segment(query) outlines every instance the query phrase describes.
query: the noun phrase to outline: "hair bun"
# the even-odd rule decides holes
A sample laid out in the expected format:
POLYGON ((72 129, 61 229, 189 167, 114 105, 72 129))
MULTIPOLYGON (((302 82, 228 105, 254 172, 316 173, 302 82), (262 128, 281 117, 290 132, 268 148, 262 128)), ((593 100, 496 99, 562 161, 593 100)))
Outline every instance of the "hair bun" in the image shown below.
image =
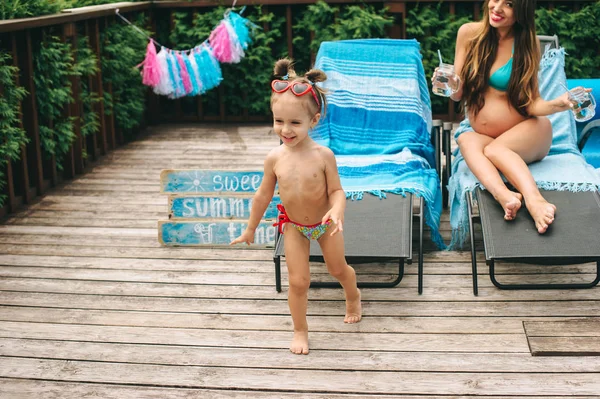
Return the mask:
POLYGON ((326 80, 327 80, 327 75, 322 70, 318 69, 311 69, 310 71, 306 72, 305 76, 309 81, 313 83, 322 82, 326 80))
POLYGON ((287 75, 290 78, 297 76, 293 67, 293 61, 288 58, 284 58, 279 60, 275 63, 273 73, 276 78, 281 78, 287 75))

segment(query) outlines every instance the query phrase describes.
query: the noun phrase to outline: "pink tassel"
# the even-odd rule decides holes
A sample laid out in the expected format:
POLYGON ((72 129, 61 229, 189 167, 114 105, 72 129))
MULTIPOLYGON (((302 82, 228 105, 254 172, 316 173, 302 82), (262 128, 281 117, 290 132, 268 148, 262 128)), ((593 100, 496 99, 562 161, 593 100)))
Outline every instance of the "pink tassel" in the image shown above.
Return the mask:
POLYGON ((143 76, 143 84, 152 87, 154 87, 158 85, 160 81, 160 68, 157 59, 157 54, 154 41, 153 42, 152 38, 148 44, 145 58, 141 65, 143 65, 142 78, 143 76))
POLYGON ((232 63, 232 54, 231 43, 229 35, 227 28, 222 21, 213 31, 208 39, 213 50, 213 54, 217 60, 223 63, 232 63))
POLYGON ((176 56, 180 69, 180 74, 186 94, 188 94, 193 91, 193 88, 187 67, 180 52, 176 52, 176 56))

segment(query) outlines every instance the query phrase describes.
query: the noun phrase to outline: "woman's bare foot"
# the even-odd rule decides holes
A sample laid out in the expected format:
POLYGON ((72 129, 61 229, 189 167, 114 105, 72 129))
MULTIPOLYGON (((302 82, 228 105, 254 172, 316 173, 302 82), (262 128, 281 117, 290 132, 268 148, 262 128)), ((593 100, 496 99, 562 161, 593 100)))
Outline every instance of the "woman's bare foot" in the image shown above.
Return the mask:
POLYGON ((501 195, 497 196, 496 199, 500 204, 503 208, 505 212, 504 219, 508 221, 509 220, 514 220, 518 211, 522 204, 522 194, 508 190, 501 195))
POLYGON ((295 354, 303 354, 305 355, 309 353, 308 338, 308 331, 294 331, 294 336, 290 347, 290 351, 295 354))
POLYGON ((352 300, 346 299, 346 314, 343 322, 351 324, 361 322, 362 314, 361 295, 360 290, 357 289, 358 293, 358 297, 352 300))
POLYGON ((538 233, 542 234, 546 232, 550 224, 554 221, 556 209, 556 206, 548 202, 542 198, 541 199, 526 202, 526 206, 535 223, 538 233))

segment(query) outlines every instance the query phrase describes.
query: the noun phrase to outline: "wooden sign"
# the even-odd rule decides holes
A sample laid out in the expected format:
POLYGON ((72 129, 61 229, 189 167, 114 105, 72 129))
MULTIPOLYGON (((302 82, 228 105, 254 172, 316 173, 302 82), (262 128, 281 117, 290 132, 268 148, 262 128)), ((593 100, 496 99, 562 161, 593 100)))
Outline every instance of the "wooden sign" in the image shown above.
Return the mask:
MULTIPOLYGON (((161 193, 169 194, 169 221, 159 221, 158 226, 159 243, 166 246, 227 246, 245 230, 252 206, 253 196, 261 184, 263 177, 263 171, 235 170, 163 170, 160 177, 161 185, 161 193)), ((274 246, 277 227, 273 226, 278 214, 276 206, 281 202, 279 197, 275 196, 269 205, 261 222, 255 232, 255 242, 250 248, 274 246)), ((247 247, 245 244, 237 247, 247 247)))
POLYGON ((170 194, 182 194, 186 193, 209 194, 254 194, 259 187, 263 177, 263 171, 236 171, 214 170, 163 170, 160 177, 161 183, 161 193, 170 194))
MULTIPOLYGON (((176 219, 183 218, 204 218, 217 219, 221 218, 234 219, 249 219, 252 204, 252 198, 248 197, 230 196, 224 196, 220 197, 212 196, 170 196, 169 207, 169 216, 176 219)), ((277 218, 278 211, 276 205, 281 203, 280 198, 277 196, 272 200, 262 218, 273 220, 277 218)))
MULTIPOLYGON (((170 246, 219 246, 228 245, 231 241, 239 236, 247 228, 247 221, 233 220, 207 220, 199 219, 197 220, 159 221, 159 240, 163 245, 170 246)), ((255 240, 252 247, 256 248, 258 246, 263 247, 274 246, 276 231, 277 227, 273 226, 273 222, 261 222, 255 232, 255 240)), ((244 245, 235 246, 234 248, 248 246, 244 245)))

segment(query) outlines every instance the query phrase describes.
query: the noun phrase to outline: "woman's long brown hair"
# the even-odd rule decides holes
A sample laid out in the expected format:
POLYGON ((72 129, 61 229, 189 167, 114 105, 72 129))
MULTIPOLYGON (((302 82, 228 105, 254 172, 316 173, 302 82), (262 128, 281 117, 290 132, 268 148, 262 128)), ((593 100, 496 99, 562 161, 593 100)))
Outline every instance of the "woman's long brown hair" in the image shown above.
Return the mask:
MULTIPOLYGON (((515 24, 513 25, 514 43, 512 70, 507 91, 509 103, 523 116, 528 116, 526 107, 534 101, 539 95, 538 81, 537 77, 540 59, 535 26, 535 0, 513 0, 513 7, 515 18, 515 24)), ((491 68, 497 54, 498 40, 497 30, 489 25, 489 11, 488 0, 483 8, 483 15, 480 32, 467 44, 467 51, 465 63, 462 69, 461 78, 464 83, 463 88, 463 98, 465 106, 476 115, 480 112, 484 105, 484 92, 488 88, 491 68)))

